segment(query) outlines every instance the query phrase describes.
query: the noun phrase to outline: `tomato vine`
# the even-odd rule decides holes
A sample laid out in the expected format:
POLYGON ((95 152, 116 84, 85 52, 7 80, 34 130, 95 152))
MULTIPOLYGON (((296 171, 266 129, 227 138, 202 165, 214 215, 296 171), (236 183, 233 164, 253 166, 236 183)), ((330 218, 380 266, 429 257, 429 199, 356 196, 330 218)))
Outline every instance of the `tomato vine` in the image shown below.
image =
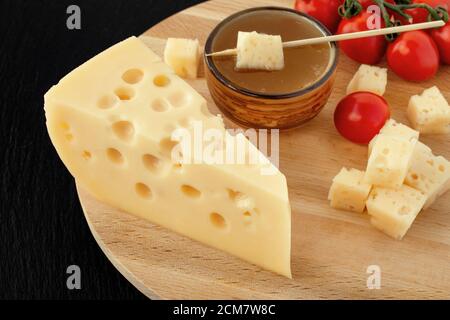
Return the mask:
MULTIPOLYGON (((383 19, 386 27, 391 27, 401 25, 401 21, 391 18, 393 12, 407 21, 412 21, 412 17, 405 11, 411 9, 425 9, 429 12, 428 21, 442 20, 448 23, 449 19, 449 15, 447 9, 441 6, 434 8, 426 3, 414 3, 410 0, 395 0, 395 4, 384 0, 373 0, 374 5, 376 5, 380 8, 381 16, 383 19)), ((338 12, 342 18, 347 19, 359 15, 364 8, 359 0, 345 0, 343 4, 339 7, 338 12)), ((396 34, 390 34, 385 36, 388 41, 394 41, 398 35, 396 34)))

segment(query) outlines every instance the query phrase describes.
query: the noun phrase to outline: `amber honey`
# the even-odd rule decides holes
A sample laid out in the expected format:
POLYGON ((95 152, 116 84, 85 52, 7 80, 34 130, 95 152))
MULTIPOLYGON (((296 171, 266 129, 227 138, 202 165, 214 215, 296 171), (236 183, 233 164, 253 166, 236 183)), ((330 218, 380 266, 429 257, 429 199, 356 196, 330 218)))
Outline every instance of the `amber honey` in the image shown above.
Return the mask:
MULTIPOLYGON (((322 44, 318 45, 312 45, 295 48, 284 48, 285 67, 281 71, 267 71, 255 70, 239 71, 235 69, 236 56, 216 57, 212 60, 219 73, 234 86, 257 94, 280 95, 294 93, 312 85, 322 78, 330 67, 332 61, 330 44, 322 44)), ((238 31, 244 31, 249 32, 253 31, 274 35, 281 35, 283 42, 324 36, 324 32, 317 25, 306 18, 289 11, 277 10, 257 10, 242 14, 227 22, 216 34, 212 43, 212 51, 216 52, 236 47, 238 31)))

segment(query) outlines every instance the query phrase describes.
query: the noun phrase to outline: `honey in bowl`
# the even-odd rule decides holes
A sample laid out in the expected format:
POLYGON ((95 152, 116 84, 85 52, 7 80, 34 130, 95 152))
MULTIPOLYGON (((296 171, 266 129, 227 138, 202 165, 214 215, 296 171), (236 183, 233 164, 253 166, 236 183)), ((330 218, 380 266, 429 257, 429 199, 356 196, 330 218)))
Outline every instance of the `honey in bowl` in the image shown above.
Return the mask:
MULTIPOLYGON (((213 58, 213 62, 219 73, 234 86, 257 94, 272 95, 284 95, 294 93, 310 86, 317 82, 328 70, 332 62, 331 44, 310 45, 284 49, 284 69, 276 71, 252 70, 236 70, 236 56, 222 56, 213 58)), ((281 35, 283 42, 325 36, 324 32, 305 17, 289 11, 268 9, 247 12, 231 20, 217 32, 212 43, 212 51, 216 52, 236 47, 238 31, 263 33, 273 35, 281 35)))
MULTIPOLYGON (((209 91, 215 103, 225 116, 244 127, 288 129, 296 127, 316 117, 327 103, 333 87, 338 59, 337 46, 333 43, 295 48, 284 48, 284 68, 277 71, 248 70, 236 69, 237 56, 213 57, 208 54, 236 47, 239 31, 281 36, 284 42, 330 35, 329 31, 315 19, 303 13, 288 8, 274 7, 257 7, 238 12, 223 20, 210 34, 205 46, 205 75, 209 91)), ((278 57, 276 53, 258 51, 257 56, 278 57)), ((263 65, 260 60, 256 65, 263 65)), ((250 42, 248 48, 253 47, 250 42)))

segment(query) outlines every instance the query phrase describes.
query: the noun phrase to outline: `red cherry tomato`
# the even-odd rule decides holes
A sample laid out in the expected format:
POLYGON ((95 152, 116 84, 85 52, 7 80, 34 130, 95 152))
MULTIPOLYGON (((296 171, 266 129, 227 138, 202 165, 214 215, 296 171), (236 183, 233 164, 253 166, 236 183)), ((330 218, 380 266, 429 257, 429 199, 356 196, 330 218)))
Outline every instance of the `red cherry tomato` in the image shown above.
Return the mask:
POLYGON ((450 64, 450 21, 446 23, 446 25, 438 29, 434 29, 431 31, 431 35, 433 39, 437 45, 440 55, 441 61, 446 64, 450 64))
POLYGON ((334 122, 337 129, 340 134, 347 139, 353 142, 363 144, 368 144, 376 134, 377 135, 387 120, 390 116, 390 113, 388 105, 384 98, 373 93, 367 92, 355 92, 342 99, 337 106, 334 115, 334 122))
POLYGON ((433 77, 437 73, 439 66, 439 58, 440 60, 438 49, 432 38, 431 38, 426 32, 419 30, 400 34, 398 38, 393 42, 389 44, 387 52, 387 59, 389 67, 399 76, 406 80, 419 82, 427 80, 433 77))
MULTIPOLYGON (((412 17, 412 23, 416 23, 427 22, 429 14, 428 10, 423 8, 416 8, 412 9, 407 9, 403 11, 412 17)), ((448 10, 450 9, 450 0, 413 0, 411 4, 416 4, 423 3, 427 4, 434 8, 438 6, 442 6, 448 10)), ((397 14, 395 14, 396 19, 401 20, 402 24, 406 24, 410 23, 402 17, 397 14)))
POLYGON ((328 28, 331 33, 335 33, 341 18, 338 12, 338 9, 342 2, 341 0, 296 0, 295 5, 295 9, 306 14, 310 15, 318 20, 328 28))
MULTIPOLYGON (((384 55, 386 50, 387 42, 384 36, 376 36, 372 37, 369 37, 351 40, 340 41, 340 48, 352 59, 360 63, 373 65, 379 63, 384 55)), ((337 34, 341 34, 362 31, 369 30, 367 21, 372 18, 372 14, 364 10, 362 13, 349 19, 342 19, 339 25, 337 34)), ((385 24, 382 20, 381 27, 383 28, 385 24)))

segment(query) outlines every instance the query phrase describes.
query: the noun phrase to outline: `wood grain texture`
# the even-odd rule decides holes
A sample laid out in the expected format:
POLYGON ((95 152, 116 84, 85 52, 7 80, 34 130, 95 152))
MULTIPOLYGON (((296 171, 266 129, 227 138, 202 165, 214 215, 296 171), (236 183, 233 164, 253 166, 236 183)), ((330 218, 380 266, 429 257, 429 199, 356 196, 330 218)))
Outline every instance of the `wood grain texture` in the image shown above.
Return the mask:
MULTIPOLYGON (((332 118, 335 105, 345 95, 345 87, 359 65, 341 55, 332 96, 324 109, 315 119, 300 128, 280 133, 280 168, 287 178, 292 211, 292 280, 278 276, 219 251, 215 250, 98 202, 81 189, 79 194, 90 227, 100 246, 119 270, 146 295, 166 299, 352 299, 407 299, 450 298, 450 192, 443 196, 429 209, 420 213, 413 226, 402 241, 393 240, 370 226, 367 215, 334 210, 329 207, 327 194, 332 179, 342 166, 364 169, 367 161, 367 147, 352 144, 340 137, 334 128, 332 118), (368 275, 366 271, 369 264, 381 267, 382 279, 380 290, 368 290, 366 284, 368 275)), ((214 0, 189 9, 167 19, 146 32, 144 40, 155 51, 161 55, 166 37, 197 37, 203 43, 214 26, 227 15, 251 6, 264 5, 291 5, 291 1, 236 1, 214 0)), ((390 71, 386 98, 391 106, 393 119, 407 123, 405 110, 410 96, 436 84, 450 100, 450 67, 442 67, 436 79, 420 84, 404 82, 390 71)), ((427 136, 421 139, 432 148, 435 153, 450 158, 449 136, 427 136)), ((205 81, 202 77, 189 83, 206 98, 213 113, 219 113, 210 96, 205 81)), ((226 120, 227 127, 237 127, 232 122, 226 120)))

